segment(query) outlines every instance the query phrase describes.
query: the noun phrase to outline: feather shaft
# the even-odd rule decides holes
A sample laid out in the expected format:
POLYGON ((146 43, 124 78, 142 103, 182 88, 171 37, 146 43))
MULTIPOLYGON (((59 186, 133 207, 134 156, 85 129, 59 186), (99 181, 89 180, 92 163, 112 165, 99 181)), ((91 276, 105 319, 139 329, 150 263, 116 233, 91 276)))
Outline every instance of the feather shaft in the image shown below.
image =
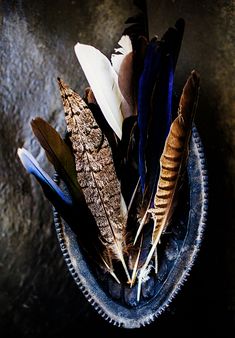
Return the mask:
POLYGON ((142 250, 143 238, 143 234, 140 241, 140 243, 138 253, 136 257, 136 258, 133 271, 132 274, 130 283, 130 287, 132 287, 136 280, 138 267, 140 258, 141 250, 142 250))

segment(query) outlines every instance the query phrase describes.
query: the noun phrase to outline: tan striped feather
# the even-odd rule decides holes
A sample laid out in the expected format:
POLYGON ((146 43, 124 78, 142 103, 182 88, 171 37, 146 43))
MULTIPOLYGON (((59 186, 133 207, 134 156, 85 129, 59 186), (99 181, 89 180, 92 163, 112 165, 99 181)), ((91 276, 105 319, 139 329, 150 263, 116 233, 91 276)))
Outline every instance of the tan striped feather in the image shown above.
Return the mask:
POLYGON ((168 224, 172 215, 176 192, 179 185, 180 179, 184 170, 188 153, 189 142, 191 133, 192 125, 196 109, 199 89, 199 76, 197 72, 193 71, 187 81, 185 85, 181 96, 177 118, 173 122, 170 129, 160 161, 160 174, 156 194, 154 200, 154 208, 149 210, 152 214, 154 225, 152 237, 152 246, 145 262, 140 272, 140 276, 139 280, 141 285, 141 275, 143 275, 154 253, 162 233, 168 224))

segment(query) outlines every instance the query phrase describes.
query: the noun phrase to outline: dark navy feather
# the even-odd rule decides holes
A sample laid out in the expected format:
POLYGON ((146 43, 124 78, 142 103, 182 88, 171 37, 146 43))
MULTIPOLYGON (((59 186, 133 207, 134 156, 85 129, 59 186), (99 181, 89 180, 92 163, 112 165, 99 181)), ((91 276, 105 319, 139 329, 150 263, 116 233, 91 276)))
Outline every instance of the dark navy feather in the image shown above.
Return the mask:
POLYGON ((123 120, 122 131, 122 139, 119 146, 119 152, 121 156, 121 168, 120 172, 121 186, 122 194, 124 198, 127 205, 129 205, 133 192, 134 191, 139 178, 138 169, 138 137, 137 116, 131 116, 123 120))
POLYGON ((146 149, 146 166, 147 170, 146 177, 146 183, 145 198, 147 202, 153 196, 155 191, 158 178, 159 168, 159 159, 163 151, 166 137, 168 135, 172 119, 172 104, 173 82, 174 77, 173 62, 171 55, 167 55, 162 62, 162 63, 158 81, 153 92, 153 97, 151 103, 152 110, 150 120, 150 126, 154 126, 154 128, 149 128, 147 144, 146 149))
POLYGON ((139 149, 139 173, 141 181, 141 186, 143 193, 147 188, 148 193, 146 197, 150 197, 154 187, 157 176, 160 156, 162 152, 165 140, 169 130, 172 117, 172 97, 174 73, 182 40, 184 29, 184 23, 183 19, 179 19, 176 23, 174 28, 169 28, 160 41, 152 40, 147 49, 144 65, 144 69, 140 78, 138 96, 138 124, 140 132, 139 149))
POLYGON ((156 81, 157 75, 158 75, 161 63, 161 49, 158 42, 156 38, 152 39, 147 48, 144 64, 144 68, 141 76, 139 81, 138 100, 138 115, 139 137, 139 172, 141 183, 142 192, 144 191, 145 183, 146 167, 145 156, 149 117, 151 108, 150 103, 152 94, 156 81))

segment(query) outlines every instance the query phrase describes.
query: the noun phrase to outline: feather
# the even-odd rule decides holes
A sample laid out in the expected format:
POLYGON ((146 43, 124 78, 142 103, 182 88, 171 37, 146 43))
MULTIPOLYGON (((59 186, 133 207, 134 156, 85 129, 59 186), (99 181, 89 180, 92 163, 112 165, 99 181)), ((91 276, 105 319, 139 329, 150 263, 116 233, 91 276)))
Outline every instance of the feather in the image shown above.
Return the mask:
POLYGON ((111 260, 116 259, 120 260, 127 276, 129 281, 130 277, 124 259, 125 243, 126 207, 121 194, 120 184, 116 176, 112 155, 107 139, 100 129, 93 116, 90 110, 78 94, 74 92, 61 80, 59 80, 60 89, 65 111, 65 117, 72 144, 75 157, 77 176, 78 181, 83 191, 88 206, 95 219, 100 232, 100 239, 105 246, 107 255, 111 260))
POLYGON ((156 38, 151 40, 148 46, 144 63, 144 69, 139 81, 138 100, 138 124, 140 133, 139 136, 139 175, 140 175, 142 191, 144 191, 145 184, 146 166, 145 154, 146 152, 146 144, 147 138, 149 117, 150 111, 150 103, 153 89, 156 81, 156 77, 159 71, 161 63, 161 50, 156 38))
POLYGON ((120 161, 121 163, 120 153, 118 150, 120 141, 118 139, 110 126, 102 113, 101 109, 100 108, 96 103, 92 103, 88 101, 86 97, 85 99, 88 107, 91 111, 99 127, 107 138, 110 146, 112 150, 113 159, 116 171, 118 178, 120 175, 120 161))
POLYGON ((69 147, 54 128, 40 117, 35 118, 37 119, 32 120, 31 125, 34 133, 41 145, 44 149, 46 153, 48 160, 54 165, 55 169, 66 184, 69 191, 74 199, 79 203, 84 203, 84 197, 81 189, 78 183, 77 178, 75 163, 74 157, 69 147))
POLYGON ((118 78, 118 82, 120 90, 123 96, 122 105, 122 110, 124 118, 134 115, 134 96, 133 75, 133 54, 132 52, 128 54, 127 54, 123 60, 120 67, 118 78))
POLYGON ((172 104, 173 82, 174 75, 173 72, 173 64, 171 56, 169 54, 161 63, 162 65, 159 74, 158 80, 153 91, 153 97, 151 101, 151 111, 148 132, 148 136, 146 144, 146 175, 144 196, 144 200, 152 202, 151 199, 156 191, 156 187, 159 171, 159 160, 163 150, 165 141, 170 129, 172 113, 172 104))
POLYGON ((58 186, 45 171, 41 168, 36 160, 26 149, 22 148, 23 149, 18 149, 17 153, 21 161, 27 172, 34 175, 37 180, 40 184, 46 196, 49 200, 54 206, 61 214, 63 218, 67 221, 71 221, 72 217, 71 218, 71 213, 73 206, 72 200, 69 196, 64 194, 64 193, 58 186))
POLYGON ((140 9, 139 13, 133 16, 128 18, 125 22, 127 26, 124 31, 123 34, 124 35, 126 34, 130 36, 134 50, 136 46, 136 44, 140 36, 141 36, 145 37, 148 41, 149 37, 148 21, 147 12, 147 5, 145 0, 134 0, 134 5, 140 9))
POLYGON ((132 49, 132 44, 129 36, 127 35, 122 35, 121 39, 119 40, 118 45, 120 46, 119 48, 115 48, 115 54, 114 52, 111 56, 111 59, 112 65, 117 74, 119 74, 120 68, 121 65, 126 56, 132 52, 133 48, 132 49))
POLYGON ((88 45, 77 43, 75 47, 75 52, 78 59, 95 96, 96 100, 102 111, 107 121, 120 140, 122 135, 122 126, 123 118, 121 108, 122 96, 118 84, 118 77, 110 62, 105 55, 103 55, 100 51, 93 47, 88 45))
POLYGON ((119 66, 118 77, 118 83, 121 93, 123 97, 121 105, 121 108, 124 119, 132 115, 137 115, 137 101, 138 83, 141 72, 142 72, 144 56, 146 45, 147 44, 146 39, 140 38, 136 47, 135 51, 130 52, 123 57, 119 66))
POLYGON ((143 243, 143 236, 142 234, 141 239, 138 248, 138 250, 136 254, 129 257, 129 258, 131 261, 132 266, 133 266, 131 279, 130 284, 131 288, 135 282, 137 274, 137 273, 139 266, 140 257, 143 243))
POLYGON ((133 96, 132 89, 133 63, 133 59, 132 44, 130 39, 128 35, 123 35, 118 43, 122 47, 114 49, 116 53, 111 55, 111 61, 113 66, 115 70, 118 75, 118 83, 121 93, 123 97, 121 104, 121 108, 124 119, 125 118, 133 114, 133 96))
POLYGON ((139 159, 139 169, 142 189, 148 189, 144 192, 146 201, 148 201, 154 189, 156 189, 156 182, 159 170, 159 159, 163 149, 165 140, 170 128, 172 112, 172 100, 174 72, 182 40, 184 29, 184 22, 181 18, 176 23, 174 28, 169 28, 160 41, 153 39, 148 46, 144 65, 144 69, 139 82, 138 105, 138 122, 140 130, 139 159))
POLYGON ((133 244, 135 245, 138 238, 145 224, 147 223, 148 219, 148 208, 150 207, 150 203, 149 201, 148 207, 143 216, 144 217, 140 217, 139 227, 138 227, 135 238, 133 244))
POLYGON ((129 204, 139 178, 138 171, 138 135, 137 120, 136 116, 132 116, 127 118, 123 121, 122 138, 119 147, 119 152, 121 155, 121 166, 120 171, 121 185, 122 193, 127 204, 129 204), (125 183, 128 182, 128 184, 125 183))
MULTIPOLYGON (((71 228, 76 235, 79 243, 81 243, 83 248, 95 264, 100 264, 100 259, 99 254, 103 248, 101 242, 96 240, 98 236, 97 231, 97 227, 93 218, 88 208, 81 203, 74 203, 74 200, 68 195, 64 193, 45 171, 41 168, 36 160, 25 148, 21 149, 18 149, 18 155, 23 165, 28 172, 29 173, 33 174, 41 186, 45 195, 61 216, 71 228)), ((108 269, 109 273, 113 274, 110 268, 108 269)))
POLYGON ((197 72, 193 71, 185 84, 181 97, 179 107, 178 116, 172 123, 169 134, 166 141, 163 153, 161 157, 161 167, 156 194, 154 201, 154 208, 148 211, 151 212, 154 222, 154 226, 152 236, 152 245, 148 255, 144 264, 140 271, 138 288, 140 293, 141 280, 155 251, 161 235, 167 226, 172 215, 175 197, 186 163, 188 152, 189 141, 191 133, 192 124, 196 110, 199 88, 199 76, 197 72))

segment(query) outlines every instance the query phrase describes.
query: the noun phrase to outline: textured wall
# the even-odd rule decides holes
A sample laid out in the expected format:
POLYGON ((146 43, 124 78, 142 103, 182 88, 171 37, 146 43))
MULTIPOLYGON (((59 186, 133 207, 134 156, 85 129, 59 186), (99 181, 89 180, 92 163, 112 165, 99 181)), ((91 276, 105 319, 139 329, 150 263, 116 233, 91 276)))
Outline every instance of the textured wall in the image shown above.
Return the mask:
POLYGON ((144 334, 166 336, 173 332, 176 337, 184 337, 201 334, 204 325, 206 334, 228 337, 224 331, 234 323, 235 303, 235 282, 234 265, 235 261, 234 190, 234 173, 235 117, 231 99, 234 94, 234 79, 232 75, 234 64, 234 29, 232 1, 148 0, 151 35, 160 34, 179 17, 186 19, 186 30, 176 75, 177 91, 181 87, 190 70, 195 67, 200 71, 202 78, 201 96, 196 122, 206 149, 210 178, 210 217, 205 239, 199 258, 188 282, 167 313, 156 323, 144 330, 129 332, 113 328, 99 319, 80 294, 67 271, 59 250, 52 223, 51 209, 34 180, 26 174, 16 157, 16 149, 23 145, 32 151, 43 167, 51 171, 40 148, 32 135, 29 122, 33 116, 42 116, 60 130, 64 129, 63 112, 56 81, 58 75, 81 93, 85 87, 85 79, 74 55, 73 46, 78 41, 94 45, 109 56, 122 31, 124 20, 134 12, 132 1, 116 0, 70 0, 37 1, 33 0, 3 0, 0 6, 0 53, 1 57, 0 90, 0 275, 0 336, 4 338, 12 336, 25 337, 63 337, 67 333, 85 327, 90 333, 90 320, 103 336, 109 333, 115 338, 121 334, 125 337, 136 337, 144 334), (190 334, 182 333, 186 328, 190 334))

